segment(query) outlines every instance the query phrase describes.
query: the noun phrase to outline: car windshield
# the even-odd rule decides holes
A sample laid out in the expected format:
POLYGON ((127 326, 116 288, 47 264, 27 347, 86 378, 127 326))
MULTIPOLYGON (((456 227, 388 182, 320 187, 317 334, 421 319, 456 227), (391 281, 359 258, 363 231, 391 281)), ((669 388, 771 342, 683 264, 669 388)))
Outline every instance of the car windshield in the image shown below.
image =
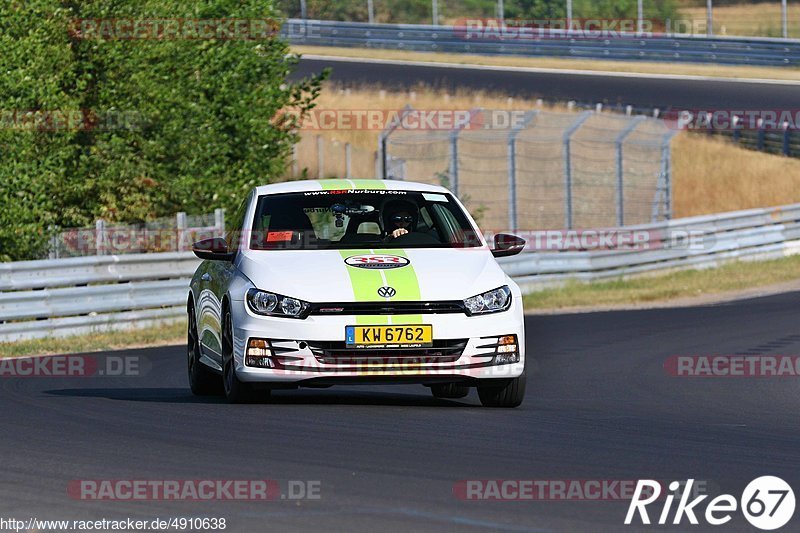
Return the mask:
POLYGON ((482 246, 481 240, 465 214, 450 194, 386 190, 367 190, 353 189, 303 192, 260 196, 258 200, 250 240, 250 248, 255 250, 294 249, 343 249, 401 247, 406 248, 459 248, 482 246))

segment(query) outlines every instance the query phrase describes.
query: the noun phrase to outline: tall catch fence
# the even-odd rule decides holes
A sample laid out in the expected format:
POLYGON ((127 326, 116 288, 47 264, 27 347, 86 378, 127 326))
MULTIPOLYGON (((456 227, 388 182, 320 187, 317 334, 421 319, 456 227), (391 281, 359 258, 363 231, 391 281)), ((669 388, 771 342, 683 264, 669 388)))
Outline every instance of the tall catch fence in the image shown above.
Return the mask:
POLYGON ((421 123, 414 109, 406 107, 395 122, 382 133, 379 142, 379 177, 441 184, 452 189, 486 228, 511 230, 615 227, 661 221, 671 218, 671 139, 677 131, 658 118, 585 111, 580 113, 537 110, 516 112, 475 109, 461 122, 455 121, 451 129, 408 128, 403 125, 421 123))
POLYGON ((65 229, 51 236, 47 259, 57 259, 74 257, 190 251, 192 243, 206 238, 221 237, 225 235, 225 209, 217 209, 212 213, 193 215, 181 212, 172 217, 159 218, 145 223, 125 225, 110 223, 102 219, 96 220, 93 227, 65 229))

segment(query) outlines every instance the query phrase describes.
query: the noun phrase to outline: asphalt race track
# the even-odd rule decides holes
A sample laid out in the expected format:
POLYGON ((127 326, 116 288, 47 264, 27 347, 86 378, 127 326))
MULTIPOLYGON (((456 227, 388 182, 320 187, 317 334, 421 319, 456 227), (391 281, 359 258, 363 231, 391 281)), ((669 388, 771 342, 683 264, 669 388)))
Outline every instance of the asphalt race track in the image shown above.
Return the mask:
MULTIPOLYGON (((219 398, 195 399, 187 389, 183 346, 113 353, 139 358, 144 376, 121 378, 2 378, 0 516, 48 519, 226 517, 231 531, 484 531, 650 531, 663 528, 622 526, 628 504, 620 501, 464 501, 453 496, 454 483, 467 479, 616 480, 696 478, 711 488, 738 496, 749 481, 763 475, 779 475, 797 490, 800 485, 800 381, 796 378, 680 378, 668 376, 662 365, 670 355, 751 354, 800 354, 800 292, 707 307, 528 317, 529 389, 525 403, 515 411, 480 408, 474 391, 464 400, 434 400, 422 386, 350 386, 277 392, 272 404, 233 406, 219 398), (275 479, 286 487, 289 480, 319 481, 321 499, 312 501, 79 501, 66 495, 70 479, 275 479)), ((728 525, 715 530, 751 530, 739 512, 728 525)), ((800 529, 797 515, 783 531, 800 529)), ((684 521, 680 530, 707 530, 709 526, 691 527, 684 521)), ((650 514, 656 520, 660 507, 650 514)))
POLYGON ((458 68, 445 68, 434 66, 412 66, 325 59, 302 59, 292 78, 307 76, 328 67, 332 69, 331 80, 344 83, 351 86, 365 84, 404 89, 425 85, 451 90, 455 89, 497 91, 514 96, 563 101, 573 100, 583 103, 603 102, 610 105, 631 105, 644 108, 729 109, 795 109, 797 105, 798 86, 789 84, 767 84, 743 81, 716 81, 604 76, 563 73, 547 73, 473 69, 468 67, 458 68))

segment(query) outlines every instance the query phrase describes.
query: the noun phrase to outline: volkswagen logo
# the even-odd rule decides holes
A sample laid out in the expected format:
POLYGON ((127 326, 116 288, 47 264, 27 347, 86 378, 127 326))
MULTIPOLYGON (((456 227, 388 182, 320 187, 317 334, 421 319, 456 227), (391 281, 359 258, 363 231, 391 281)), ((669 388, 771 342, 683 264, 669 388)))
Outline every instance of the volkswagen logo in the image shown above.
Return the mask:
POLYGON ((379 296, 386 298, 392 297, 396 295, 396 291, 393 287, 386 286, 379 288, 377 292, 379 296))

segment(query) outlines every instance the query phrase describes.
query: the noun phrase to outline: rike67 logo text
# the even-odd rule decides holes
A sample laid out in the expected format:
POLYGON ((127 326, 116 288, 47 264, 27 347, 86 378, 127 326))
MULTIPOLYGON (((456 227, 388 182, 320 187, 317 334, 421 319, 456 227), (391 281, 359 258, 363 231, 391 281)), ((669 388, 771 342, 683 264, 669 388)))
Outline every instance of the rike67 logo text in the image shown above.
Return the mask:
POLYGON ((775 530, 787 524, 794 514, 795 506, 795 495, 790 485, 780 478, 772 476, 762 476, 750 482, 744 490, 739 501, 731 494, 720 494, 705 504, 705 511, 701 512, 702 504, 709 495, 699 495, 690 500, 694 479, 689 479, 682 490, 683 483, 674 480, 668 486, 669 492, 663 497, 661 484, 654 480, 638 480, 624 523, 628 525, 634 523, 637 515, 642 524, 649 525, 651 520, 647 507, 652 504, 654 508, 662 507, 656 523, 662 525, 669 523, 679 526, 685 518, 690 524, 698 525, 698 514, 710 525, 723 525, 732 520, 734 514, 740 509, 746 520, 753 526, 762 530, 775 530), (679 502, 673 513, 672 507, 677 494, 679 502))

